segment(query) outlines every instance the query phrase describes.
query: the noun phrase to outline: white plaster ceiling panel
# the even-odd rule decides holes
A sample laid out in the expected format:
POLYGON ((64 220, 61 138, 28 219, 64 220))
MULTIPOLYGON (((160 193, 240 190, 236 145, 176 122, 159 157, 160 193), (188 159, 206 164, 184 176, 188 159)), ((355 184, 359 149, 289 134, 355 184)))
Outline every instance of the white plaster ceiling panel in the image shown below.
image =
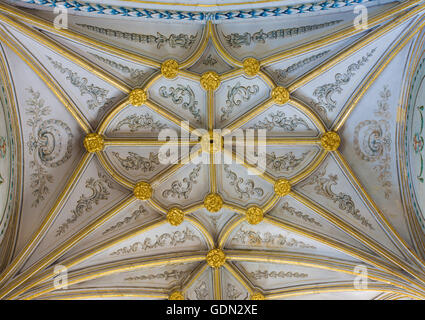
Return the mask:
POLYGON ((288 86, 301 76, 309 72, 321 64, 337 54, 366 35, 371 30, 369 30, 359 34, 337 42, 331 45, 322 47, 294 57, 281 60, 275 63, 265 66, 264 69, 279 85, 288 86))
POLYGON ((139 107, 135 107, 131 105, 128 105, 116 114, 107 126, 105 130, 105 135, 109 137, 124 138, 124 137, 131 138, 157 138, 161 130, 168 129, 174 130, 180 137, 182 131, 187 133, 187 131, 160 115, 149 107, 144 105, 139 107))
POLYGON ((9 29, 17 39, 42 65, 70 98, 74 104, 95 129, 103 115, 115 105, 117 101, 123 97, 122 91, 97 77, 93 73, 89 72, 76 64, 35 41, 29 37, 18 32, 13 32, 12 28, 9 29))
POLYGON ((388 236, 385 231, 376 219, 375 215, 363 200, 356 186, 351 185, 346 174, 333 156, 328 156, 318 168, 306 179, 302 182, 296 185, 295 189, 308 198, 311 199, 343 220, 354 226, 363 233, 379 241, 379 243, 388 248, 397 255, 401 255, 401 253, 388 236))
POLYGON ((214 300, 214 286, 213 273, 214 271, 210 268, 206 268, 195 280, 187 289, 185 293, 185 299, 190 300, 214 300))
POLYGON ((316 78, 295 91, 295 96, 309 104, 321 117, 329 129, 331 128, 334 121, 347 102, 350 97, 366 77, 375 64, 379 62, 386 51, 396 41, 398 36, 406 29, 407 21, 393 30, 373 41, 354 54, 339 63, 330 69, 316 77, 316 78))
POLYGON ((63 255, 58 261, 63 261, 74 256, 83 251, 89 250, 98 245, 107 245, 107 242, 111 239, 117 240, 128 236, 152 225, 163 219, 163 215, 147 203, 136 200, 118 212, 112 218, 107 221, 98 229, 81 240, 78 246, 72 248, 63 255))
MULTIPOLYGON (((348 12, 333 14, 323 14, 319 16, 314 16, 301 18, 297 17, 287 17, 283 20, 272 20, 264 22, 260 25, 250 22, 241 22, 237 24, 227 23, 219 24, 217 29, 218 39, 230 54, 239 60, 252 56, 263 59, 284 50, 287 50, 335 33, 347 27, 351 27, 356 16, 352 10, 348 12)), ((375 10, 371 9, 369 13, 373 15, 375 10)))
POLYGON ((196 49, 203 36, 203 26, 195 25, 174 24, 171 29, 169 23, 153 22, 145 21, 142 28, 138 28, 132 23, 119 18, 104 20, 95 19, 91 17, 81 17, 73 15, 68 18, 69 28, 77 31, 90 37, 118 47, 122 47, 134 52, 140 53, 149 58, 156 61, 163 61, 171 58, 176 60, 182 62, 191 56, 196 49))
POLYGON ((243 75, 242 75, 227 81, 223 81, 219 89, 215 93, 214 97, 215 123, 215 128, 222 128, 249 111, 255 106, 265 102, 269 98, 271 90, 270 86, 260 77, 249 78, 243 75))
MULTIPOLYGON (((366 290, 347 288, 346 291, 339 289, 328 288, 328 290, 324 289, 319 291, 320 290, 313 290, 318 293, 310 293, 302 294, 292 293, 279 299, 283 300, 372 300, 378 295, 382 294, 382 291, 376 290, 366 290), (331 292, 335 290, 337 292, 331 292)), ((390 288, 387 289, 391 290, 390 288)))
POLYGON ((170 176, 166 181, 158 184, 155 189, 153 195, 154 199, 165 206, 165 208, 169 208, 173 207, 177 204, 179 208, 185 208, 198 202, 202 202, 204 198, 209 191, 210 184, 209 179, 209 167, 205 164, 199 164, 189 163, 178 170, 175 174, 170 176))
POLYGON ((138 234, 134 235, 115 244, 73 267, 73 269, 80 269, 95 265, 120 261, 130 259, 152 256, 158 256, 168 253, 171 247, 173 253, 181 253, 193 251, 206 251, 208 247, 205 238, 201 232, 190 223, 185 221, 178 226, 173 226, 163 221, 145 230, 140 230, 138 234))
POLYGON ((206 102, 207 96, 205 91, 200 86, 199 82, 178 76, 175 79, 169 80, 162 77, 153 84, 148 90, 149 98, 153 101, 170 111, 174 114, 179 116, 182 120, 186 120, 197 127, 203 127, 206 123, 206 102))
POLYGON ((43 256, 68 239, 75 233, 83 228, 100 216, 111 210, 120 202, 127 197, 131 192, 125 189, 108 175, 96 158, 92 158, 83 171, 49 230, 35 251, 28 260, 29 263, 33 263, 43 256))
POLYGON ((385 215, 390 220, 406 241, 412 243, 404 216, 400 214, 403 210, 399 186, 397 168, 398 159, 395 152, 397 148, 396 128, 399 111, 400 91, 405 71, 405 60, 410 49, 408 44, 383 71, 367 91, 348 118, 341 131, 342 139, 347 142, 342 145, 340 150, 365 189, 385 215))
MULTIPOLYGON (((306 266, 301 266, 294 264, 252 263, 248 262, 238 263, 243 272, 254 285, 261 288, 265 292, 273 290, 305 285, 312 284, 322 285, 328 283, 332 283, 336 284, 340 282, 343 283, 353 282, 355 275, 348 273, 329 270, 324 267, 323 268, 306 266)), ((353 270, 345 270, 349 272, 353 270)))
POLYGON ((22 218, 29 223, 20 224, 20 235, 18 239, 17 248, 20 250, 34 231, 34 226, 39 226, 64 187, 68 178, 82 157, 82 150, 81 141, 83 133, 78 124, 56 97, 28 66, 22 62, 9 48, 5 48, 8 63, 13 67, 12 80, 17 94, 17 105, 19 116, 21 120, 23 159, 25 168, 23 176, 23 195, 22 218))
POLYGON ((250 295, 246 288, 226 269, 222 269, 220 274, 221 286, 221 295, 224 300, 249 300, 250 295))
POLYGON ((243 129, 263 129, 267 130, 267 137, 283 137, 281 136, 290 137, 317 137, 320 132, 314 120, 309 117, 309 115, 295 107, 290 102, 283 105, 274 104, 265 109, 264 111, 242 126, 240 127, 243 129))
POLYGON ((71 50, 77 54, 87 59, 87 60, 120 79, 124 80, 125 82, 133 87, 138 87, 143 85, 152 75, 155 71, 155 69, 149 67, 115 55, 113 55, 103 51, 95 49, 87 45, 80 42, 50 33, 44 32, 42 33, 53 39, 65 47, 71 50))
POLYGON ((251 225, 246 222, 242 222, 230 235, 224 247, 227 249, 246 250, 258 250, 276 252, 295 253, 309 255, 320 255, 342 259, 350 261, 351 257, 335 249, 310 238, 298 234, 275 226, 265 222, 262 222, 256 225, 251 225))
POLYGON ((235 164, 226 164, 226 161, 224 164, 216 166, 217 178, 217 182, 221 195, 225 200, 238 205, 241 205, 246 208, 252 205, 262 205, 270 199, 273 195, 273 185, 261 178, 261 177, 250 172, 243 165, 235 164))

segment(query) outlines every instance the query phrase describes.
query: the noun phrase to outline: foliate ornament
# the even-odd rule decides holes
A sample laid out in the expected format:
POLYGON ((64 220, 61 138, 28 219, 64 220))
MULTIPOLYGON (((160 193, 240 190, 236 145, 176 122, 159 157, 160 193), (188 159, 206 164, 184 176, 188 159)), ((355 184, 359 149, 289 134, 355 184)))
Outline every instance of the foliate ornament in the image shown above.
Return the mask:
POLYGON ((100 134, 96 133, 89 133, 84 139, 84 146, 89 153, 93 153, 98 152, 103 150, 104 146, 104 140, 102 136, 100 134))
POLYGON ((207 260, 208 265, 214 268, 218 268, 224 265, 225 261, 226 261, 226 257, 224 253, 221 249, 216 248, 209 251, 206 257, 206 262, 207 260))
POLYGON ((172 79, 176 77, 179 71, 179 66, 177 61, 173 59, 168 59, 170 60, 167 60, 161 64, 161 73, 165 78, 172 79))
POLYGON ((265 300, 265 299, 264 295, 258 292, 253 294, 252 294, 250 299, 253 300, 265 300))
POLYGON ((204 89, 208 91, 209 90, 213 91, 217 89, 219 87, 220 83, 220 77, 216 72, 212 71, 206 71, 201 77, 200 81, 201 85, 204 89))
POLYGON ((278 86, 279 87, 275 87, 272 91, 271 96, 274 102, 280 104, 284 104, 289 101, 290 94, 288 90, 286 88, 278 86))
POLYGON ((207 195, 204 200, 204 207, 210 212, 217 212, 221 209, 223 205, 223 201, 220 195, 215 193, 211 193, 207 195))
POLYGON ((255 76, 260 70, 260 63, 257 59, 253 58, 248 58, 244 60, 243 65, 244 71, 246 75, 251 76, 255 76))
POLYGON ((147 94, 145 90, 140 88, 139 88, 132 90, 129 95, 129 100, 130 104, 137 107, 142 105, 146 102, 147 98, 147 94))
POLYGON ((339 148, 341 141, 340 137, 339 137, 338 133, 337 133, 333 131, 329 131, 329 132, 324 133, 321 138, 321 144, 324 149, 328 151, 335 151, 339 148))
POLYGON ((150 184, 146 182, 141 182, 137 183, 134 189, 134 195, 137 199, 141 200, 145 200, 149 199, 152 195, 152 188, 150 184))
POLYGON ((168 301, 169 300, 184 300, 184 295, 179 291, 175 291, 173 292, 169 295, 168 301))
POLYGON ((280 179, 275 182, 274 189, 276 195, 281 197, 285 196, 290 193, 291 189, 291 185, 289 181, 285 179, 280 179))
POLYGON ((176 226, 180 225, 183 222, 184 218, 184 213, 181 209, 177 208, 173 208, 169 210, 167 214, 167 220, 171 225, 176 226))
POLYGON ((260 208, 256 206, 249 207, 246 213, 246 217, 249 224, 255 225, 259 223, 263 220, 264 215, 263 214, 263 210, 260 208))
POLYGON ((224 148, 224 140, 223 136, 219 133, 218 132, 214 132, 211 134, 207 133, 202 136, 201 139, 200 143, 203 151, 205 152, 212 153, 212 154, 216 153, 224 148))

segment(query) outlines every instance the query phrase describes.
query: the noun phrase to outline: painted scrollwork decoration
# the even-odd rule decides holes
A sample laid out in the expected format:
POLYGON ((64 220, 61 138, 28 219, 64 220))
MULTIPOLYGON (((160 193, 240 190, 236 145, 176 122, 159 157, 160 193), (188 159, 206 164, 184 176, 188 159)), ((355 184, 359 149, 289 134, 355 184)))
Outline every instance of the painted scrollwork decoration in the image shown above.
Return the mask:
POLYGON ((117 230, 123 226, 137 220, 142 216, 146 215, 147 214, 147 210, 142 206, 144 205, 140 205, 138 209, 132 212, 131 215, 127 216, 122 220, 119 221, 115 224, 104 231, 101 233, 104 235, 117 230))
POLYGON ((168 281, 172 280, 172 283, 180 280, 186 277, 190 274, 190 271, 180 270, 172 269, 174 270, 169 271, 165 271, 161 273, 135 276, 126 277, 124 280, 127 281, 137 281, 156 280, 163 280, 168 281))
POLYGON ((288 202, 284 202, 281 208, 283 213, 287 214, 291 216, 295 216, 301 219, 305 222, 312 224, 318 227, 322 227, 322 224, 315 219, 304 213, 290 206, 288 202))
POLYGON ((271 113, 266 116, 264 120, 260 121, 251 128, 254 129, 265 129, 269 131, 273 130, 275 128, 280 128, 288 132, 293 132, 296 128, 300 126, 305 127, 308 131, 312 130, 304 119, 296 115, 290 116, 286 116, 285 112, 279 111, 275 113, 271 113))
POLYGON ((222 113, 221 118, 222 121, 227 120, 233 111, 235 107, 240 106, 243 101, 248 102, 251 97, 259 92, 259 85, 245 86, 241 86, 240 82, 238 82, 233 86, 228 86, 227 98, 226 102, 226 106, 220 109, 222 113))
POLYGON ((274 279, 280 278, 284 279, 289 278, 308 278, 309 276, 308 274, 301 272, 281 271, 273 271, 261 270, 258 270, 254 271, 249 273, 249 274, 252 278, 256 280, 267 279, 271 278, 274 279))
POLYGON ((415 154, 419 155, 420 159, 420 172, 417 177, 417 178, 422 184, 424 181, 424 179, 423 175, 424 171, 424 161, 422 152, 424 148, 424 139, 423 135, 424 125, 424 115, 423 117, 424 106, 419 106, 418 109, 420 115, 421 121, 420 129, 413 137, 413 146, 415 153, 415 154))
POLYGON ((230 179, 229 185, 234 187, 234 189, 240 199, 245 199, 243 198, 250 199, 254 196, 258 198, 264 196, 264 189, 255 186, 255 182, 251 179, 246 180, 240 177, 238 177, 236 173, 229 169, 229 165, 224 165, 224 170, 226 173, 226 178, 230 179))
POLYGON ((167 189, 162 192, 162 196, 166 198, 172 197, 173 198, 184 199, 188 199, 189 196, 193 188, 193 185, 198 182, 197 178, 199 177, 199 173, 201 169, 201 165, 199 163, 190 173, 188 177, 184 177, 182 181, 177 180, 173 181, 169 189, 167 189))
POLYGON ((199 122, 201 119, 200 109, 196 107, 198 105, 198 101, 195 98, 195 93, 189 85, 185 86, 179 84, 175 87, 169 87, 167 91, 167 86, 161 86, 159 89, 159 93, 161 97, 167 98, 171 98, 174 104, 181 105, 184 110, 188 110, 197 121, 199 122), (186 97, 186 102, 185 100, 186 97))
POLYGON ((145 129, 144 130, 148 129, 152 131, 159 131, 163 129, 168 128, 169 125, 163 124, 159 121, 155 121, 152 115, 148 113, 144 113, 142 114, 132 114, 119 121, 116 125, 112 132, 116 132, 121 130, 123 126, 127 126, 130 130, 131 133, 136 132, 141 129, 145 129))
POLYGON ((112 152, 112 154, 119 162, 124 169, 128 171, 133 170, 140 170, 144 172, 148 172, 156 170, 156 165, 160 164, 158 153, 150 152, 149 157, 147 158, 136 153, 132 152, 128 152, 128 157, 122 158, 118 152, 112 152))
POLYGON ((32 117, 27 120, 27 124, 31 129, 27 144, 29 155, 33 156, 30 162, 30 167, 33 171, 30 176, 32 193, 35 199, 32 204, 33 207, 38 206, 45 198, 50 191, 49 184, 54 183, 54 176, 48 172, 47 168, 55 168, 60 166, 70 159, 72 155, 72 141, 73 135, 68 125, 64 121, 53 119, 45 119, 51 112, 51 108, 45 105, 45 100, 41 98, 40 93, 30 88, 27 89, 31 97, 26 101, 29 107, 26 110, 26 114, 32 117))
POLYGON ((290 172, 294 170, 301 164, 302 164, 306 157, 311 151, 306 151, 298 157, 292 152, 286 153, 280 156, 278 156, 273 152, 269 154, 266 154, 266 164, 269 169, 275 172, 280 173, 286 173, 290 172))

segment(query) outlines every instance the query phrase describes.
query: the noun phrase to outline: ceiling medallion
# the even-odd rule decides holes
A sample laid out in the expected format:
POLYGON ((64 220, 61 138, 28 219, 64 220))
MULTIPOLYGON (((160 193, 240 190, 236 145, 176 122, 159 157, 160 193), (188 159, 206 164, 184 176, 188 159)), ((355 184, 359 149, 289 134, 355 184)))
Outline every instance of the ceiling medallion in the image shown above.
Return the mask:
POLYGON ((257 59, 253 58, 246 58, 243 63, 243 67, 245 74, 249 76, 253 76, 257 75, 260 70, 260 63, 257 59))
POLYGON ((85 148, 89 153, 93 153, 98 152, 103 150, 104 146, 104 140, 102 136, 100 134, 96 133, 89 133, 84 139, 83 143, 85 148))
POLYGON ((200 142, 202 150, 205 152, 211 153, 212 154, 216 153, 224 148, 224 138, 220 133, 214 132, 212 133, 208 133, 203 135, 200 142))
POLYGON ((167 60, 161 64, 161 73, 164 77, 168 79, 172 79, 176 77, 179 71, 179 66, 177 61, 172 59, 168 59, 170 60, 167 60))
POLYGON ((265 300, 265 298, 263 294, 257 292, 257 293, 252 294, 250 299, 253 300, 265 300))
POLYGON ((324 133, 321 138, 321 144, 324 149, 328 151, 335 151, 339 148, 341 141, 340 137, 339 137, 338 133, 337 133, 333 131, 329 131, 329 132, 324 133))
POLYGON ((246 213, 246 217, 249 224, 255 225, 259 223, 263 220, 263 210, 260 208, 256 206, 249 207, 246 213))
POLYGON ((223 205, 223 201, 220 195, 215 193, 211 193, 207 195, 204 200, 204 207, 210 212, 217 212, 221 209, 223 205))
POLYGON ((216 248, 209 251, 206 257, 206 262, 207 260, 208 265, 214 268, 218 268, 224 265, 225 261, 226 261, 226 257, 224 253, 221 249, 216 248))
POLYGON ((134 188, 134 195, 137 199, 141 200, 145 200, 149 199, 152 195, 152 188, 150 184, 146 182, 138 182, 134 188))
POLYGON ((168 301, 169 300, 184 300, 184 295, 179 291, 175 291, 173 292, 169 295, 168 301))
POLYGON ((207 71, 201 76, 200 81, 201 85, 205 90, 210 91, 208 90, 215 91, 220 85, 220 77, 216 72, 212 71, 207 71))
POLYGON ((272 92, 271 96, 274 102, 278 104, 284 104, 288 102, 289 100, 290 94, 288 90, 286 88, 278 86, 273 89, 272 92))
POLYGON ((285 179, 280 179, 275 182, 274 189, 276 195, 281 197, 285 196, 290 193, 291 189, 291 185, 289 181, 285 179))
POLYGON ((176 226, 180 225, 183 222, 184 218, 184 213, 181 209, 177 208, 172 208, 168 211, 167 216, 167 220, 171 225, 176 226))
POLYGON ((129 95, 129 100, 130 104, 137 107, 142 105, 146 102, 147 98, 147 94, 145 90, 140 88, 139 88, 132 90, 129 95))

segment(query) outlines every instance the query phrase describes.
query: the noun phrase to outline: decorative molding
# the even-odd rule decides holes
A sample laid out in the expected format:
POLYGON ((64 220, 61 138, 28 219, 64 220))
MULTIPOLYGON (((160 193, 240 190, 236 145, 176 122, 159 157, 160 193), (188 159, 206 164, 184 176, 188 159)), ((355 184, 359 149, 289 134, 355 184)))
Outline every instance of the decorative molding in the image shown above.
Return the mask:
POLYGON ((193 185, 197 183, 197 179, 199 176, 199 172, 201 169, 201 164, 199 164, 190 172, 188 177, 183 178, 182 182, 178 180, 173 181, 169 189, 167 189, 162 192, 162 196, 166 198, 173 197, 173 198, 177 197, 179 199, 183 197, 184 199, 188 199, 190 193, 191 193, 193 185))
POLYGON ((132 214, 126 217, 122 220, 118 222, 101 233, 104 235, 117 230, 123 226, 124 225, 128 224, 133 221, 137 220, 140 216, 143 216, 147 214, 147 210, 142 206, 144 205, 140 205, 138 209, 132 212, 132 214))
POLYGON ((201 120, 200 109, 195 107, 198 105, 198 101, 195 99, 195 95, 192 89, 189 85, 185 86, 178 84, 176 88, 172 87, 168 87, 168 93, 166 86, 161 86, 159 89, 159 93, 161 97, 166 98, 170 98, 176 106, 181 104, 184 110, 189 110, 190 112, 198 122, 201 120), (184 97, 187 97, 188 101, 184 101, 184 97))
POLYGON ((291 117, 287 117, 283 111, 278 111, 275 113, 271 113, 265 117, 265 119, 252 126, 251 129, 265 129, 269 131, 277 127, 278 128, 284 129, 284 131, 292 132, 299 126, 304 126, 309 131, 313 130, 308 126, 306 121, 295 114, 291 117))
POLYGON ((51 108, 45 105, 45 100, 41 98, 40 92, 35 91, 31 88, 27 89, 31 96, 26 102, 29 106, 26 110, 26 114, 31 116, 26 123, 32 129, 27 142, 28 152, 32 157, 29 166, 33 171, 30 175, 32 194, 35 198, 31 207, 37 207, 45 198, 50 191, 49 184, 54 183, 54 176, 48 172, 46 168, 55 168, 60 166, 69 160, 72 155, 72 141, 73 135, 68 125, 64 121, 53 119, 44 120, 44 117, 51 113, 51 108))
POLYGON ((230 179, 229 185, 234 187, 235 192, 237 193, 240 199, 251 199, 251 196, 262 197, 264 194, 264 190, 259 187, 255 187, 255 182, 251 179, 247 179, 246 181, 242 178, 237 176, 237 174, 229 169, 229 165, 224 164, 224 171, 227 173, 226 178, 230 179))
POLYGON ((119 152, 112 152, 112 154, 120 163, 123 168, 128 171, 133 170, 141 170, 144 172, 153 171, 157 168, 154 166, 160 164, 158 153, 150 152, 149 158, 144 157, 133 152, 129 152, 127 158, 121 158, 119 152))
POLYGON ((227 120, 235 107, 241 105, 242 101, 246 102, 250 100, 251 96, 257 94, 259 91, 259 85, 247 86, 241 86, 240 82, 237 82, 233 87, 229 86, 227 87, 228 89, 227 95, 226 106, 220 109, 222 113, 221 118, 222 121, 227 120))

